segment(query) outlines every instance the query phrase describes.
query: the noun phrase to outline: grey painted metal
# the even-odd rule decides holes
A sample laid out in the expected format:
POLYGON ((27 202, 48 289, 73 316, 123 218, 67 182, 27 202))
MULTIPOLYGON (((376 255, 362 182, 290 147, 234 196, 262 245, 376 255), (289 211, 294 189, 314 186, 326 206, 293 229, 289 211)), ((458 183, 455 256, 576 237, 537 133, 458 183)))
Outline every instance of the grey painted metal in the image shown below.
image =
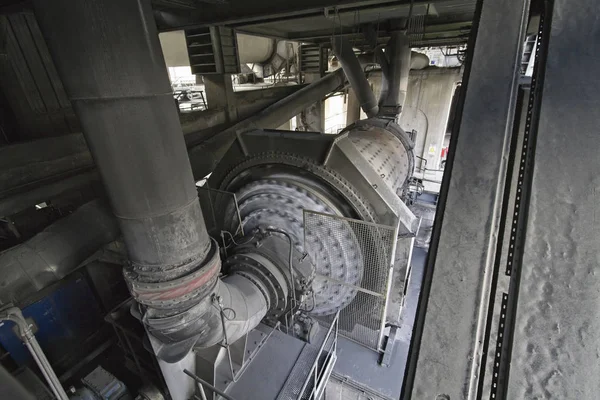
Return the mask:
POLYGON ((379 108, 373 92, 350 42, 347 38, 341 36, 337 36, 332 39, 333 50, 339 61, 350 84, 354 90, 361 107, 368 117, 373 117, 377 115, 379 108))
POLYGON ((391 326, 385 347, 380 365, 386 367, 390 366, 394 351, 399 327, 395 326, 391 326))
POLYGON ((306 343, 297 338, 287 334, 279 330, 260 324, 256 329, 250 332, 249 337, 250 344, 257 338, 256 334, 261 334, 265 336, 271 334, 271 338, 265 341, 261 349, 252 360, 250 365, 238 380, 227 388, 226 392, 232 397, 239 400, 249 399, 263 399, 267 400, 276 399, 296 365, 299 357, 306 343), (252 335, 255 339, 251 339, 252 335))
POLYGON ((242 63, 263 63, 269 60, 273 55, 277 43, 275 39, 253 35, 241 34, 237 34, 238 49, 240 61, 242 63))
MULTIPOLYGON (((240 189, 237 193, 244 231, 249 232, 256 229, 269 229, 275 227, 289 235, 298 254, 303 254, 307 251, 304 239, 303 208, 341 215, 342 211, 312 188, 299 181, 294 181, 293 176, 286 179, 256 180, 240 189)), ((351 231, 346 230, 347 237, 341 238, 326 235, 322 235, 317 239, 311 245, 320 247, 319 257, 323 259, 317 271, 330 268, 335 274, 348 283, 357 284, 362 276, 362 272, 359 268, 360 261, 354 249, 357 245, 351 231), (334 247, 338 248, 339 252, 329 251, 334 247)), ((320 313, 331 314, 348 304, 347 295, 347 290, 343 290, 339 293, 334 293, 334 289, 330 288, 316 294, 317 300, 313 313, 318 315, 320 313)), ((237 221, 232 220, 230 229, 235 230, 237 221)))
POLYGON ((370 118, 351 126, 335 140, 325 163, 330 168, 337 171, 352 183, 361 194, 366 197, 377 214, 379 223, 394 226, 400 220, 402 234, 414 232, 417 228, 418 220, 401 200, 399 196, 414 168, 413 144, 404 131, 391 121, 377 118, 370 118))
MULTIPOLYGON (((377 347, 379 352, 384 352, 383 344, 385 333, 385 327, 387 322, 389 309, 391 301, 391 293, 393 285, 394 269, 396 259, 400 222, 398 222, 393 232, 392 245, 389 254, 389 269, 387 274, 387 278, 384 301, 384 307, 381 316, 381 321, 379 329, 379 335, 377 347)), ((414 234, 416 236, 418 229, 418 227, 414 234)), ((410 255, 408 262, 410 265, 410 255)))
POLYGON ((350 88, 347 93, 347 112, 346 125, 351 125, 360 120, 360 104, 356 95, 354 89, 350 88))
POLYGON ((335 316, 327 332, 324 337, 317 353, 309 374, 308 378, 297 396, 297 400, 319 400, 324 392, 328 381, 337 360, 337 349, 339 325, 339 311, 335 316), (306 390, 310 390, 310 393, 307 394, 306 390))
POLYGON ((407 93, 409 74, 411 67, 411 52, 409 44, 409 37, 402 31, 393 32, 387 47, 389 55, 388 68, 382 68, 383 86, 379 103, 380 111, 383 115, 387 115, 395 117, 400 113, 405 101, 407 93))
POLYGON ((300 354, 296 360, 290 374, 276 400, 296 400, 304 394, 301 391, 308 379, 310 374, 312 365, 319 354, 319 350, 315 345, 305 344, 300 354))
POLYGON ((46 380, 52 391, 58 400, 68 400, 68 397, 53 369, 36 339, 30 325, 23 315, 20 309, 12 306, 7 306, 0 310, 0 321, 12 321, 16 326, 19 337, 27 347, 32 356, 46 380))
MULTIPOLYGON (((381 367, 377 364, 381 362, 381 355, 361 345, 342 336, 338 344, 338 361, 334 370, 334 379, 340 380, 343 378, 344 382, 377 399, 383 398, 391 400, 396 400, 400 398, 402 383, 408 356, 416 306, 419 296, 421 283, 427 255, 425 250, 416 248, 412 260, 412 271, 410 279, 407 283, 406 300, 406 305, 403 309, 393 353, 388 367, 381 367)), ((401 291, 403 285, 395 283, 394 290, 401 291)), ((396 263, 396 270, 402 268, 400 264, 396 263)), ((349 388, 345 387, 344 392, 348 392, 349 388)), ((357 400, 364 398, 356 396, 357 400)))
MULTIPOLYGON (((269 299, 262 294, 267 291, 255 280, 236 274, 217 282, 220 263, 216 242, 209 240, 197 195, 191 168, 185 156, 185 146, 171 92, 154 25, 145 22, 151 20, 150 2, 124 4, 114 0, 91 4, 65 0, 61 7, 71 9, 67 16, 45 2, 35 3, 35 10, 69 94, 84 128, 84 132, 105 183, 128 250, 129 264, 125 267, 124 276, 135 299, 146 306, 142 321, 150 334, 162 342, 154 345, 157 355, 166 361, 175 362, 183 359, 193 345, 204 347, 215 345, 224 338, 235 341, 259 323, 269 307, 269 299), (71 52, 72 48, 92 50, 80 54, 71 52), (224 317, 225 310, 233 310, 233 316, 224 317), (85 78, 91 74, 96 78, 91 81, 85 78)), ((281 278, 277 285, 286 286, 281 278)))
MULTIPOLYGON (((269 99, 263 102, 250 92, 235 93, 239 116, 243 113, 247 118, 236 124, 232 130, 223 125, 225 118, 225 110, 213 111, 209 110, 197 114, 197 118, 186 115, 181 117, 194 177, 199 180, 210 173, 236 137, 236 132, 252 127, 262 128, 277 127, 297 114, 308 105, 313 104, 316 98, 321 98, 344 84, 343 72, 339 71, 316 82, 297 96, 288 96, 282 99, 277 92, 289 93, 289 88, 268 89, 259 91, 269 99)), ((86 151, 82 134, 75 134, 64 139, 66 143, 59 148, 74 148, 73 152, 56 158, 57 151, 46 151, 49 146, 59 146, 53 142, 49 144, 44 141, 37 141, 15 147, 9 146, 0 148, 1 160, 15 160, 15 164, 2 169, 8 173, 4 175, 0 204, 0 215, 10 215, 34 204, 70 190, 80 189, 91 183, 98 184, 98 174, 94 169, 90 154, 86 151), (23 176, 31 176, 35 173, 35 180, 21 181, 23 176), (70 167, 80 164, 81 168, 74 169, 70 167), (34 157, 35 163, 30 163, 30 157, 34 157), (17 157, 18 152, 24 155, 17 157)), ((59 143, 63 143, 63 138, 58 138, 59 143)))
POLYGON ((210 244, 202 220, 191 169, 185 155, 185 147, 164 63, 155 27, 145 23, 152 18, 148 2, 126 6, 120 2, 108 0, 92 5, 75 1, 64 0, 62 9, 71 9, 69 13, 56 12, 60 7, 51 7, 45 2, 35 2, 36 15, 65 86, 82 124, 86 138, 104 181, 115 213, 119 221, 132 263, 160 271, 195 260, 200 262, 208 252, 210 244), (174 223, 179 236, 173 238, 168 232, 174 223), (122 19, 122 25, 113 18, 116 14, 122 19), (73 53, 72 49, 88 49, 73 53), (92 73, 95 79, 86 79, 92 73))
POLYGON ((5 304, 10 303, 19 304, 29 296, 70 274, 88 258, 104 245, 116 239, 119 234, 118 224, 107 205, 97 200, 82 206, 72 214, 54 223, 27 241, 0 254, 0 301, 5 304))
MULTIPOLYGON (((332 0, 307 0, 297 3, 274 4, 268 1, 261 1, 249 4, 241 0, 236 0, 226 4, 216 3, 206 3, 202 5, 202 10, 186 10, 182 12, 156 10, 155 17, 160 28, 168 31, 188 26, 200 26, 214 24, 235 24, 257 22, 265 19, 269 21, 276 15, 284 21, 292 17, 311 16, 322 16, 325 8, 333 14, 335 8, 339 8, 339 13, 353 14, 358 6, 363 6, 367 8, 372 8, 383 3, 388 5, 393 4, 396 8, 399 1, 385 0, 369 0, 365 1, 351 0, 336 1, 332 0)), ((400 4, 408 6, 412 0, 401 0, 400 4)), ((416 0, 415 4, 423 4, 425 0, 416 0)))
POLYGON ((459 128, 455 131, 440 202, 438 219, 420 300, 415 332, 404 390, 404 397, 418 399, 447 395, 452 399, 473 399, 477 386, 477 373, 481 359, 481 346, 487 307, 501 202, 506 172, 506 156, 513 124, 518 71, 525 31, 528 1, 518 0, 484 0, 467 81, 464 108, 459 128))
POLYGON ((600 61, 588 47, 598 48, 597 38, 600 33, 597 15, 593 12, 598 6, 596 1, 585 0, 575 3, 563 0, 545 3, 553 10, 535 153, 529 213, 520 281, 510 283, 519 285, 507 398, 597 398, 598 382, 595 376, 600 373, 596 350, 599 344, 600 321, 597 314, 599 281, 597 272, 598 258, 598 177, 596 173, 600 168, 595 124, 600 116, 597 104, 600 91, 600 80, 595 72, 600 66, 600 61), (574 134, 564 136, 565 129, 574 134))

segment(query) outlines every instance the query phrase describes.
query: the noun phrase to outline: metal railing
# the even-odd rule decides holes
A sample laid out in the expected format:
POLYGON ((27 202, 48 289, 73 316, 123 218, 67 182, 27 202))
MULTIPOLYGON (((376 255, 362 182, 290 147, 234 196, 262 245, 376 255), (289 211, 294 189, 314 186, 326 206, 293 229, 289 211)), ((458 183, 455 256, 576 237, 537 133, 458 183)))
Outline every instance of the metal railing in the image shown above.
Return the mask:
POLYGON ((321 346, 318 351, 317 356, 311 368, 308 376, 296 400, 317 400, 321 398, 324 392, 330 375, 337 359, 338 327, 339 311, 338 311, 330 326, 321 346), (307 388, 312 381, 313 384, 309 394, 306 395, 307 388), (324 355, 324 359, 321 361, 322 355, 324 355))
MULTIPOLYGON (((304 216, 305 250, 316 263, 315 284, 317 299, 326 299, 333 295, 334 299, 343 298, 337 305, 340 310, 341 335, 366 347, 375 351, 380 351, 387 313, 387 307, 393 276, 393 268, 396 245, 398 238, 398 226, 389 226, 306 210, 304 216), (322 257, 328 257, 325 247, 319 245, 318 240, 325 237, 334 237, 336 243, 346 244, 341 250, 357 251, 354 259, 341 263, 336 258, 335 263, 338 267, 334 272, 325 267, 332 262, 322 257), (348 278, 340 277, 342 273, 348 278)), ((329 315, 317 309, 317 313, 313 313, 322 325, 328 326, 332 324, 333 314, 329 315)))

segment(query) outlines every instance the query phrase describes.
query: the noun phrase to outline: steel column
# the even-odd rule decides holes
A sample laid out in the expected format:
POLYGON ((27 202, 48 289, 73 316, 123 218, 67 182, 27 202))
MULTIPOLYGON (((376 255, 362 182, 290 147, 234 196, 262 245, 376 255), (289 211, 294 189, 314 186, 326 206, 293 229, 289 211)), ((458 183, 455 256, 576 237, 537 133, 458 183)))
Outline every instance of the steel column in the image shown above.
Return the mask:
MULTIPOLYGON (((532 173, 528 218, 521 266, 513 266, 510 296, 515 293, 516 312, 511 349, 506 399, 535 398, 593 399, 598 397, 600 366, 598 359, 600 320, 598 312, 600 280, 598 272, 600 225, 598 206, 600 199, 600 164, 598 136, 600 81, 597 72, 600 67, 600 57, 598 2, 594 0, 555 0, 546 2, 545 19, 550 19, 542 34, 542 43, 548 42, 543 80, 534 83, 542 85, 537 139, 533 141, 534 156, 532 173)), ((534 126, 535 108, 530 123, 534 126)))
POLYGON ((424 399, 448 398, 453 399, 471 399, 475 396, 488 303, 498 227, 498 223, 507 168, 507 157, 514 118, 518 85, 517 80, 528 10, 528 0, 483 0, 479 5, 471 46, 470 62, 465 74, 464 103, 454 129, 448 163, 443 183, 422 292, 419 301, 412 345, 403 390, 403 398, 424 399))

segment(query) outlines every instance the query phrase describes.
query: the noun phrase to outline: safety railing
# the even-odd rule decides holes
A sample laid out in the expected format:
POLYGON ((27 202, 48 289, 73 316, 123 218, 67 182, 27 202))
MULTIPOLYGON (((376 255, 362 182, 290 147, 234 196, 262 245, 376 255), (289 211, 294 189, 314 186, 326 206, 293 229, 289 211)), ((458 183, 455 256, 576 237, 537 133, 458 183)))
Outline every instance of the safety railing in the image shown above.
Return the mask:
POLYGON ((328 381, 334 366, 337 359, 338 327, 339 310, 335 316, 330 326, 308 375, 307 379, 300 392, 296 400, 319 400, 324 393, 328 381), (310 391, 306 393, 309 387, 311 387, 310 391))

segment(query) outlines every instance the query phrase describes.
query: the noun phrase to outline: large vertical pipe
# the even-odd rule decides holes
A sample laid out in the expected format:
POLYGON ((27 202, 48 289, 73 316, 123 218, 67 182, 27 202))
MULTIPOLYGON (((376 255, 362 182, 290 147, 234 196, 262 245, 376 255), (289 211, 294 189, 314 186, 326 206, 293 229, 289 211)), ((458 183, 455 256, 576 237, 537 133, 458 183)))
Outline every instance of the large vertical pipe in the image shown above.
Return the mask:
POLYGON ((196 332, 182 332, 174 318, 202 299, 215 284, 220 263, 207 234, 165 65, 149 0, 105 0, 91 1, 69 0, 33 0, 35 13, 62 80, 83 128, 84 134, 101 175, 120 225, 128 251, 130 263, 124 270, 131 291, 139 302, 149 307, 144 319, 146 327, 169 332, 171 343, 191 338, 196 332), (210 265, 203 265, 208 257, 210 265))
POLYGON ((404 32, 399 31, 393 32, 388 44, 387 49, 389 61, 389 66, 387 70, 382 68, 383 74, 382 90, 379 106, 383 115, 395 116, 400 114, 405 101, 408 85, 410 66, 411 68, 411 51, 408 38, 404 32))
POLYGON ((120 224, 132 263, 160 272, 196 260, 201 261, 208 251, 209 242, 198 201, 192 173, 167 74, 149 1, 142 0, 134 1, 107 0, 99 1, 60 0, 52 1, 38 0, 34 4, 37 18, 69 96, 82 125, 84 134, 100 172, 120 224))
POLYGON ((360 103, 361 107, 368 117, 372 117, 376 116, 379 110, 377 102, 371 88, 358 59, 354 53, 352 46, 347 38, 341 36, 337 36, 332 39, 333 50, 341 65, 360 103))

